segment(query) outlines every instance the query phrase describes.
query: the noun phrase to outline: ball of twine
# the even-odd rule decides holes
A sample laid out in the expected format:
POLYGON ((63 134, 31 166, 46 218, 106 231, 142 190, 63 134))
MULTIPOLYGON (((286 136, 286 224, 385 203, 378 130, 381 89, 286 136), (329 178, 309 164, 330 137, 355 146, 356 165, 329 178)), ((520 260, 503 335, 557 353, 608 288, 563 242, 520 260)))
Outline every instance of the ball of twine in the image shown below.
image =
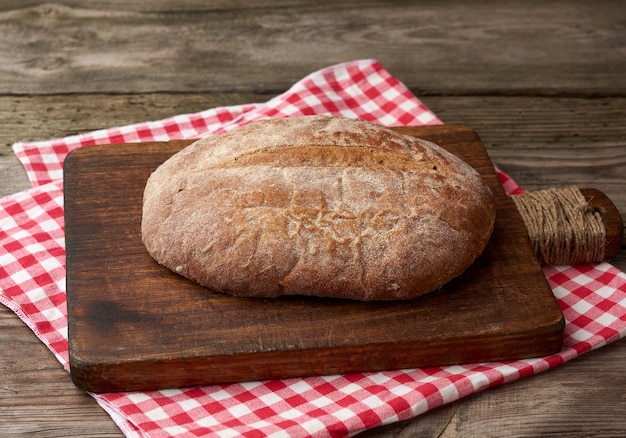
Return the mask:
POLYGON ((570 264, 600 262, 604 260, 606 240, 606 228, 601 215, 590 206, 585 197, 577 187, 553 188, 511 196, 525 224, 536 255, 541 264, 570 264))

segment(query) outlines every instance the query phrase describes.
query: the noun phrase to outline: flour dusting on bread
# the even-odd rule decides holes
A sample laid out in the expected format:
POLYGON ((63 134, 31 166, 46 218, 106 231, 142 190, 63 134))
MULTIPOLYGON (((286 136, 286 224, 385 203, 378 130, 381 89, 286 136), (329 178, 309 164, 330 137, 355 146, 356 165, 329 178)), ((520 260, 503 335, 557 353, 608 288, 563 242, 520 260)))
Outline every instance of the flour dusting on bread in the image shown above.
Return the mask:
POLYGON ((211 289, 238 296, 273 297, 284 295, 303 295, 368 300, 410 299, 434 290, 463 272, 483 251, 493 230, 495 210, 492 194, 478 173, 463 161, 432 143, 363 121, 325 116, 309 116, 255 122, 226 133, 196 141, 161 165, 150 177, 145 187, 141 235, 148 252, 160 263, 178 273, 211 289))

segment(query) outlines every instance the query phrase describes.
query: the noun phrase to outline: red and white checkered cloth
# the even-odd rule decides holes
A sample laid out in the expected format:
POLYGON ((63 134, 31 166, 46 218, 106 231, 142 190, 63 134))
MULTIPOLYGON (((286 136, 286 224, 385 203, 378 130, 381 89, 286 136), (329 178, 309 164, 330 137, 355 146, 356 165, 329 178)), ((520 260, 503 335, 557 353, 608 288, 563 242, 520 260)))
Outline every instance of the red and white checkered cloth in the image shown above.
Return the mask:
MULTIPOLYGON (((590 265, 545 267, 545 273, 567 321, 563 350, 557 354, 536 359, 371 373, 327 376, 155 391, 93 395, 128 437, 153 436, 291 436, 348 436, 369 428, 411 418, 431 409, 487 388, 546 370, 626 335, 626 275, 608 263, 590 265)), ((0 301, 15 312, 50 349, 65 368, 69 368, 68 357, 62 176, 62 163, 68 152, 77 147, 99 144, 195 138, 225 131, 258 119, 299 115, 326 114, 365 119, 389 126, 439 124, 440 120, 375 60, 359 60, 330 67, 307 76, 287 91, 266 103, 217 108, 197 113, 174 116, 164 120, 117 127, 55 140, 14 144, 14 150, 28 172, 33 188, 0 200, 0 301)), ((523 191, 505 173, 497 171, 506 192, 511 194, 523 191)))

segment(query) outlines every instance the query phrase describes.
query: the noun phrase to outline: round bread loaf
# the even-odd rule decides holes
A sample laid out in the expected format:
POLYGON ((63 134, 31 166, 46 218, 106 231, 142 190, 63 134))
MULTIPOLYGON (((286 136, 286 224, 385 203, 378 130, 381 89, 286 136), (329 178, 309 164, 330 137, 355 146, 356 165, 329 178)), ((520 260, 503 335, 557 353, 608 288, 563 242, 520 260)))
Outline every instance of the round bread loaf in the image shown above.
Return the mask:
POLYGON ((156 261, 177 273, 213 290, 245 297, 277 297, 283 295, 303 295, 366 300, 409 299, 434 290, 463 272, 482 252, 491 237, 495 218, 493 194, 476 171, 460 159, 432 143, 363 121, 323 116, 311 116, 259 121, 220 135, 204 138, 190 145, 159 166, 147 181, 143 200, 142 237, 148 251, 156 261))

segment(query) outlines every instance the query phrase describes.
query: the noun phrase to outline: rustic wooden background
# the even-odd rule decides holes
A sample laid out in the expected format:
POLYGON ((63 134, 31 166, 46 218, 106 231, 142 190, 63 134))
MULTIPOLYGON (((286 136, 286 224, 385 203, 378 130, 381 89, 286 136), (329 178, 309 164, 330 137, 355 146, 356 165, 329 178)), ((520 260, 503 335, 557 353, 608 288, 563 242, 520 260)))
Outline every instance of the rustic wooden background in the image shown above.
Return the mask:
MULTIPOLYGON (((580 1, 357 1, 235 0, 62 1, 6 0, 0 2, 0 197, 28 188, 27 178, 10 149, 13 141, 55 138, 111 126, 149 120, 226 105, 264 101, 287 89, 292 83, 314 70, 351 59, 374 58, 404 83, 446 123, 471 125, 481 136, 493 161, 528 190, 575 184, 605 191, 626 218, 626 7, 620 0, 580 1)), ((603 436, 623 436, 626 426, 626 342, 619 341, 551 371, 479 393, 406 422, 367 432, 362 436, 603 436)), ((91 398, 72 386, 68 375, 33 333, 8 309, 0 307, 0 423, 3 435, 121 437, 121 432, 91 398)), ((613 263, 626 271, 626 251, 622 251, 613 263)))

